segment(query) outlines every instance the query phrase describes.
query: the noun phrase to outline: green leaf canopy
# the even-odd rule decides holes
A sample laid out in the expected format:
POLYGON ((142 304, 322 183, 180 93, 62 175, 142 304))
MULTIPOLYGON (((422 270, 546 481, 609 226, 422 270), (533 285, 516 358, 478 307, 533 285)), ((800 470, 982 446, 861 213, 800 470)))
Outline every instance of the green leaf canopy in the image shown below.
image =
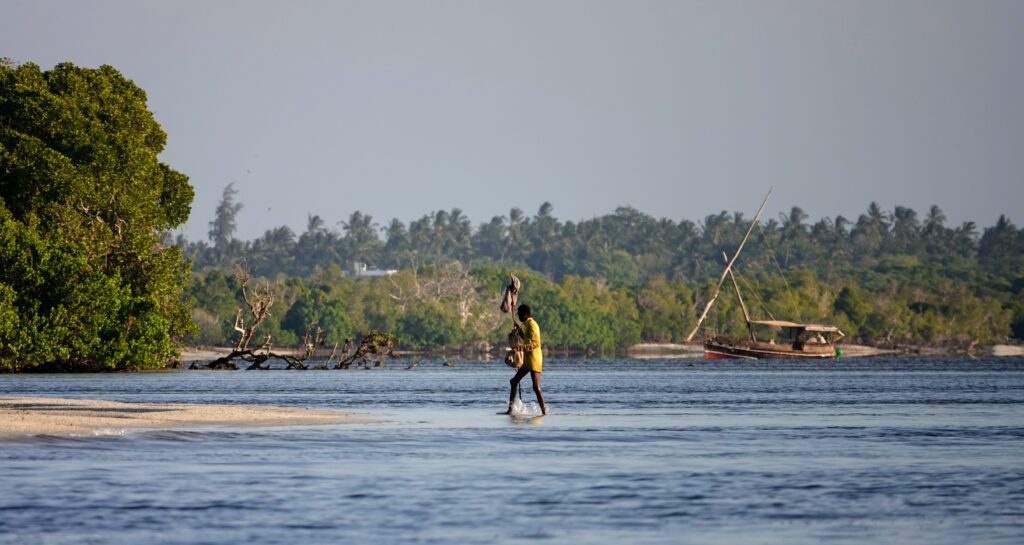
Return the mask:
POLYGON ((160 234, 183 223, 188 217, 194 192, 186 177, 157 160, 167 137, 147 108, 145 92, 109 65, 92 70, 65 63, 45 72, 33 64, 0 63, 0 369, 11 371, 37 369, 128 369, 156 367, 175 355, 175 338, 191 329, 189 310, 180 297, 189 272, 178 249, 161 247, 160 234))

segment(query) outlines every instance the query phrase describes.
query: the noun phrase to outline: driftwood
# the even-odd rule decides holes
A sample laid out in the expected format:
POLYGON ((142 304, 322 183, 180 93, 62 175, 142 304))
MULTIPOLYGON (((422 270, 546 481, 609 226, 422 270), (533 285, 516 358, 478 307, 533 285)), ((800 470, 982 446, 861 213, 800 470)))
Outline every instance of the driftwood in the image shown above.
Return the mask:
MULTIPOLYGON (((303 336, 301 353, 285 353, 273 351, 271 335, 266 335, 258 347, 253 348, 249 346, 259 326, 269 315, 275 300, 275 295, 267 282, 250 288, 251 275, 240 265, 236 270, 235 275, 241 287, 242 295, 248 309, 248 326, 240 308, 236 314, 234 328, 240 335, 230 353, 201 366, 193 363, 190 369, 238 370, 238 362, 248 362, 247 370, 270 370, 268 361, 274 359, 285 362, 287 369, 307 370, 307 363, 325 343, 322 329, 314 324, 309 326, 303 336)), ((332 369, 347 369, 354 365, 382 367, 384 358, 392 356, 398 340, 392 335, 374 330, 363 335, 358 346, 353 349, 353 339, 346 339, 339 357, 338 342, 334 344, 330 354, 325 363, 317 365, 315 369, 329 369, 332 361, 338 356, 337 364, 332 369)))
MULTIPOLYGON (((261 369, 263 363, 272 357, 279 356, 271 351, 272 345, 272 340, 270 335, 265 336, 260 346, 254 349, 249 349, 249 344, 259 326, 270 314, 270 310, 275 301, 275 295, 266 281, 250 289, 251 275, 243 266, 236 266, 235 276, 241 288, 243 299, 249 311, 249 323, 247 327, 242 314, 242 309, 238 309, 234 322, 234 330, 239 332, 239 337, 231 353, 216 359, 202 368, 232 370, 237 369, 236 361, 245 361, 251 364, 247 369, 261 369)), ((194 363, 191 368, 197 368, 194 363)))
POLYGON ((373 331, 366 333, 355 348, 352 339, 346 339, 342 352, 338 355, 338 344, 335 343, 326 361, 311 368, 306 364, 314 355, 319 347, 323 346, 322 332, 318 327, 315 332, 307 331, 303 340, 303 351, 299 354, 282 353, 271 350, 269 334, 258 348, 251 349, 235 350, 202 366, 193 363, 190 369, 238 370, 238 362, 249 362, 248 370, 270 370, 268 360, 274 359, 287 363, 286 370, 293 369, 301 370, 314 369, 349 369, 353 366, 366 368, 375 367, 383 367, 385 358, 392 357, 397 344, 397 339, 389 334, 373 331), (331 367, 331 363, 337 356, 337 364, 331 367))
POLYGON ((347 354, 349 347, 353 344, 350 339, 346 341, 343 355, 334 369, 349 369, 354 363, 357 365, 362 364, 364 368, 369 368, 371 364, 375 367, 383 367, 383 358, 392 357, 398 341, 393 335, 377 331, 371 331, 364 334, 359 344, 351 354, 347 354))
POLYGON ((310 368, 304 363, 311 358, 318 347, 323 344, 321 328, 317 327, 315 332, 307 330, 303 338, 303 351, 299 354, 293 354, 274 352, 271 348, 271 336, 267 335, 261 345, 254 349, 236 347, 231 353, 211 361, 205 368, 233 370, 238 368, 236 362, 243 361, 250 363, 246 370, 268 370, 270 366, 264 365, 268 360, 273 359, 284 361, 287 365, 286 369, 294 369, 305 370, 310 368))
POLYGON ((333 347, 327 361, 310 368, 307 363, 323 343, 321 330, 317 328, 315 332, 307 331, 303 340, 303 351, 299 354, 291 354, 275 352, 270 349, 270 336, 267 336, 259 347, 252 349, 235 350, 202 366, 192 365, 190 369, 238 370, 238 362, 249 362, 248 370, 269 370, 268 360, 275 359, 287 363, 286 369, 306 370, 311 369, 349 369, 354 366, 364 368, 383 367, 385 358, 393 357, 398 340, 391 334, 373 331, 366 333, 356 346, 351 339, 347 339, 339 357, 337 342, 333 347), (337 364, 330 366, 337 356, 337 364))

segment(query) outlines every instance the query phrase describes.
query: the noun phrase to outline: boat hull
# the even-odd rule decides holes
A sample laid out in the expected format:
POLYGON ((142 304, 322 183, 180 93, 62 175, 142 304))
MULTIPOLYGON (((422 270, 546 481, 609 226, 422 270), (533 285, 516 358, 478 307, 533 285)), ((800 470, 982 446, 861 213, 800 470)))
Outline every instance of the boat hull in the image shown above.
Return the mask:
POLYGON ((724 340, 716 338, 706 341, 704 345, 705 359, 834 359, 836 355, 835 345, 829 344, 805 345, 799 349, 789 345, 775 345, 761 342, 724 340))

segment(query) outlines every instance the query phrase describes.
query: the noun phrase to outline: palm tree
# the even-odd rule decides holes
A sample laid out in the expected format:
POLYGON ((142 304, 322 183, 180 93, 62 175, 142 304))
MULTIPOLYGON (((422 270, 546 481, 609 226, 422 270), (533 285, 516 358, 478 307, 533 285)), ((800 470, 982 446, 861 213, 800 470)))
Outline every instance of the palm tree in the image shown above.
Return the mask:
POLYGON ((702 227, 703 239, 709 250, 716 250, 720 244, 722 244, 727 237, 728 228, 730 219, 726 211, 722 210, 718 215, 709 215, 705 217, 702 227))
POLYGON ((933 255, 939 255, 944 253, 948 245, 948 242, 952 235, 950 229, 945 227, 946 216, 940 208, 936 205, 932 205, 924 221, 924 226, 922 232, 922 236, 925 248, 928 254, 933 255))
POLYGON ((377 230, 380 226, 372 221, 372 216, 364 214, 357 210, 352 212, 348 220, 339 222, 346 231, 342 240, 349 260, 357 262, 371 262, 377 257, 376 253, 380 246, 380 242, 377 230))
POLYGON ((851 250, 850 237, 847 228, 851 223, 848 219, 841 215, 837 215, 833 222, 833 229, 834 245, 832 249, 831 256, 833 260, 841 259, 845 261, 850 259, 852 253, 851 250))
POLYGON ((393 218, 385 229, 386 242, 382 251, 382 260, 386 265, 400 267, 410 259, 410 243, 409 234, 404 224, 398 218, 393 218))
POLYGON ((271 276, 278 272, 283 272, 287 274, 294 274, 294 262, 296 239, 294 232, 288 226, 280 226, 265 232, 263 236, 252 243, 248 253, 250 257, 249 264, 254 274, 262 276, 271 276))
POLYGON ((507 236, 501 258, 522 261, 528 253, 528 240, 526 232, 526 228, 528 221, 521 209, 514 207, 509 211, 508 220, 507 236))
POLYGON ((410 265, 414 268, 419 267, 421 260, 432 258, 432 245, 434 237, 434 231, 432 227, 432 219, 430 215, 425 215, 409 224, 409 253, 410 265))
POLYGON ((966 221, 959 227, 954 230, 951 246, 952 253, 963 257, 975 257, 977 253, 977 246, 978 236, 976 223, 972 221, 966 221))
POLYGON ((856 226, 851 230, 851 235, 858 258, 862 260, 872 258, 877 258, 880 251, 887 243, 889 236, 889 224, 884 213, 876 201, 869 204, 867 213, 859 216, 856 226))
POLYGON ((480 224, 472 238, 473 251, 477 256, 490 258, 495 260, 500 259, 503 251, 506 235, 505 219, 501 216, 495 216, 487 223, 480 224))
POLYGON ((548 202, 544 202, 540 207, 533 221, 527 227, 527 235, 532 251, 527 262, 533 268, 542 272, 550 277, 554 277, 557 268, 555 250, 558 240, 560 227, 558 222, 552 215, 553 206, 548 202))
POLYGON ((323 219, 318 215, 314 215, 310 213, 307 213, 307 224, 306 233, 316 233, 321 232, 325 230, 325 223, 323 219))
POLYGON ((892 241, 894 250, 901 253, 915 253, 920 234, 920 224, 917 218, 917 213, 911 208, 900 206, 896 206, 892 216, 892 241))
POLYGON ((323 266, 329 264, 341 264, 341 256, 338 252, 337 243, 337 234, 327 229, 324 221, 319 215, 307 214, 307 227, 305 232, 299 237, 295 247, 295 254, 294 259, 297 271, 303 274, 309 274, 318 266, 323 266))
POLYGON ((978 247, 978 260, 984 264, 989 265, 1012 256, 1021 255, 1021 250, 1019 246, 1020 236, 1016 227, 1006 216, 1001 214, 994 226, 986 229, 980 239, 978 247))
POLYGON ((799 206, 793 206, 788 215, 780 214, 782 246, 781 250, 782 267, 788 267, 792 258, 803 258, 806 254, 808 231, 805 221, 810 217, 799 206))
POLYGON ((939 228, 943 228, 946 217, 942 210, 936 205, 932 205, 929 210, 928 214, 925 221, 925 229, 927 230, 939 228))
POLYGON ((447 217, 447 223, 445 231, 443 253, 449 259, 453 259, 461 261, 467 261, 470 256, 472 248, 472 230, 470 221, 459 208, 452 208, 447 217))
POLYGON ((675 227, 674 245, 668 248, 669 253, 674 256, 671 268, 673 280, 677 280, 700 277, 700 261, 695 257, 699 255, 701 243, 700 232, 698 227, 692 220, 683 219, 675 227))

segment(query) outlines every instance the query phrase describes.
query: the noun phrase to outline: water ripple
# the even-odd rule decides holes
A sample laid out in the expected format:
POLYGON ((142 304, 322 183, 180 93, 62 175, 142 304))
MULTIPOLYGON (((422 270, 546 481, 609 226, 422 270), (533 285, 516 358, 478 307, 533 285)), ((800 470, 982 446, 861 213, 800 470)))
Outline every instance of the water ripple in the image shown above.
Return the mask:
POLYGON ((422 363, 416 370, 388 369, 362 372, 170 373, 131 375, 0 375, 0 395, 35 395, 152 402, 262 404, 362 411, 381 422, 367 425, 272 429, 107 430, 107 434, 72 436, 40 435, 0 439, 0 544, 69 543, 153 544, 432 543, 842 543, 1017 544, 1024 529, 1024 360, 840 360, 833 362, 574 361, 546 360, 545 390, 553 415, 542 419, 511 419, 493 414, 506 402, 508 372, 498 364, 470 363, 449 369, 422 363))

